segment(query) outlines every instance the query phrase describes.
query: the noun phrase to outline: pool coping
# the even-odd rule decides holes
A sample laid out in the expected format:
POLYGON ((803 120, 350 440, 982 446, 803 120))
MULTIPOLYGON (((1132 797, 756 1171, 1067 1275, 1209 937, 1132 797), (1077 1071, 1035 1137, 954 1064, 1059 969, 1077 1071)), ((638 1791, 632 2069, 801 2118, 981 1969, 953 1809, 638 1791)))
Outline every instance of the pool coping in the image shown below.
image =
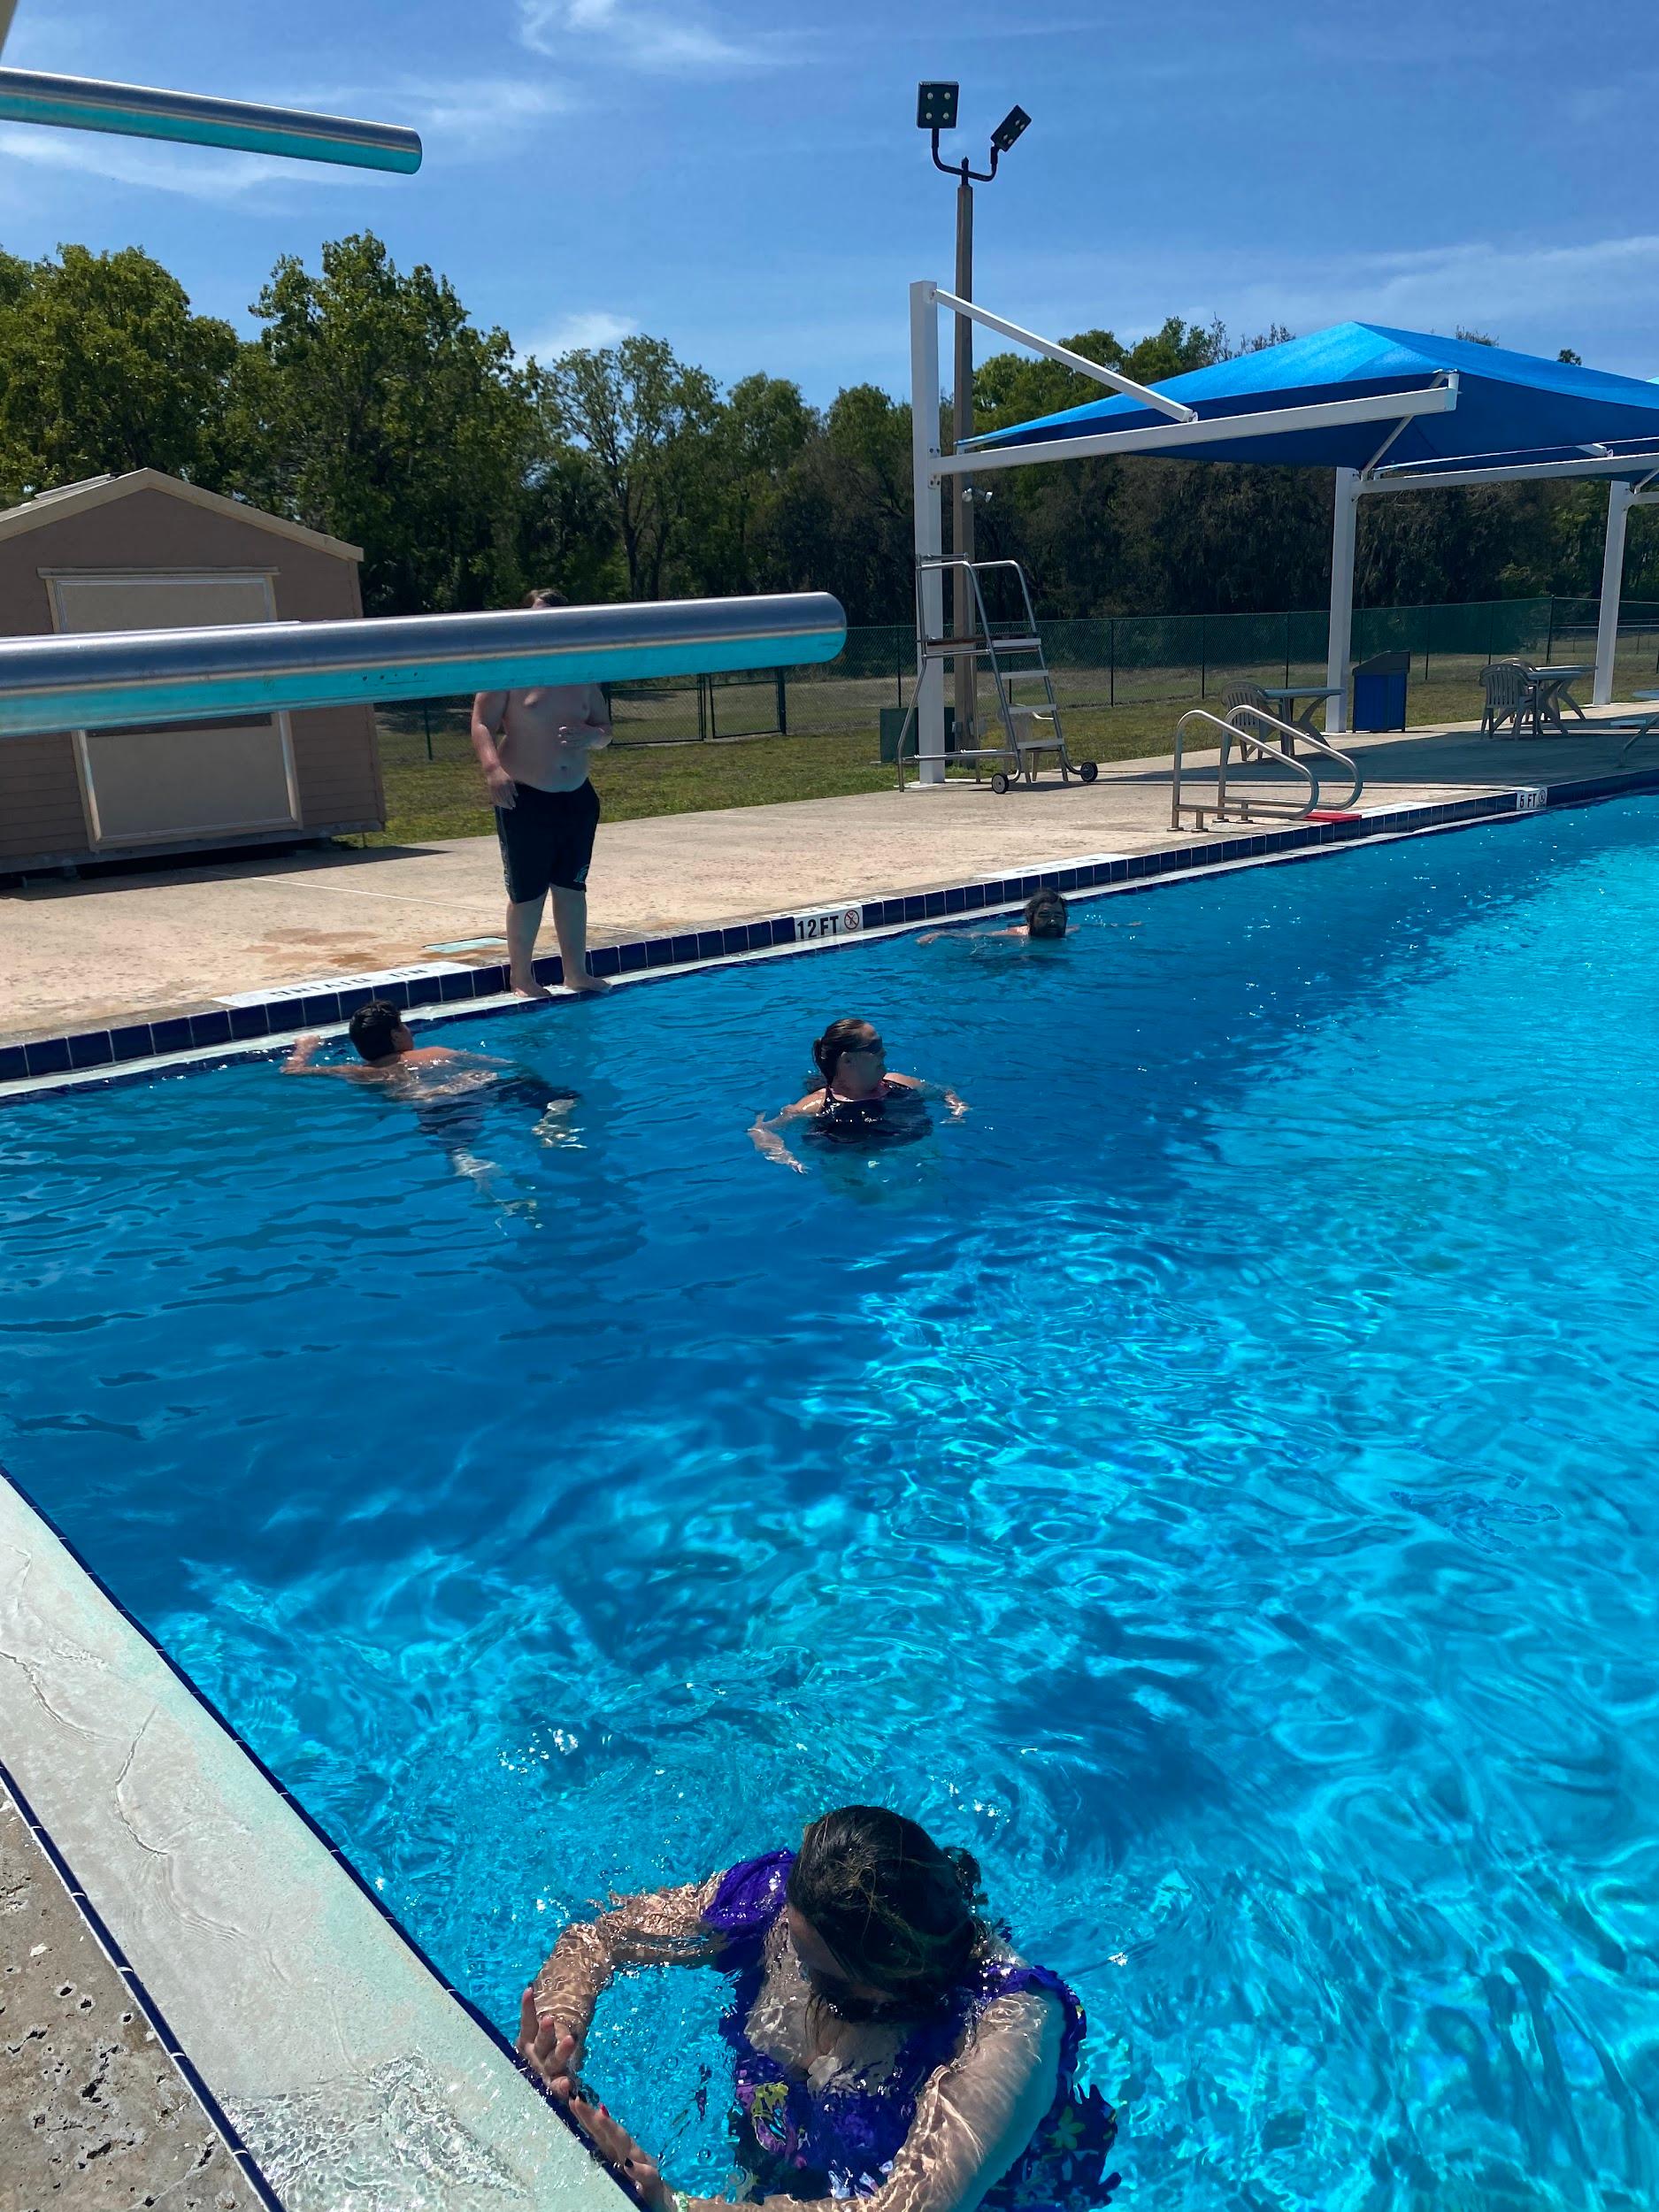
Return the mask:
MULTIPOLYGON (((273 1795, 326 1855, 331 1884, 343 1877, 356 1901, 367 1902, 419 1981, 458 2008, 466 2033, 481 2035, 493 2065, 503 2058, 566 2134, 582 2147, 579 2185, 565 2188, 555 2179, 552 2197, 537 2193, 537 2207, 569 2207, 581 2212, 582 2184, 609 2196, 618 2212, 640 2201, 630 2185, 588 2147, 573 2120, 527 2071, 509 2039, 482 2009, 449 1981, 374 1887, 165 1646, 120 1600, 48 1512, 4 1464, 0 1463, 0 1506, 12 1502, 60 1549, 93 1601, 140 1640, 183 1693, 189 1724, 206 1736, 223 1739, 261 1790, 273 1795)), ((69 1901, 107 1959, 266 2212, 289 2212, 289 2208, 137 1968, 82 1878, 90 1860, 72 1860, 18 1775, 16 1749, 8 1743, 8 1757, 0 1763, 0 1782, 62 1884, 69 1901)), ((50 1707, 26 1662, 25 1671, 36 1697, 50 1707)))
MULTIPOLYGON (((809 910, 595 948, 589 959, 595 975, 622 984, 667 979, 716 965, 829 949, 936 923, 949 926, 1014 910, 1040 887, 1091 898, 1410 836, 1518 818, 1547 810, 1659 790, 1659 768, 1488 791, 1455 800, 1377 806, 1345 818, 1302 824, 1131 855, 1094 854, 1038 864, 962 884, 890 897, 823 900, 809 910)), ((390 980, 361 979, 296 995, 292 986, 251 1003, 0 1046, 0 1102, 143 1079, 161 1071, 285 1051, 298 1033, 340 1031, 358 1006, 383 996, 421 1025, 524 1010, 530 1002, 511 993, 504 964, 456 968, 442 962, 428 974, 390 980)), ((561 991, 562 964, 553 955, 536 961, 537 979, 561 991)))

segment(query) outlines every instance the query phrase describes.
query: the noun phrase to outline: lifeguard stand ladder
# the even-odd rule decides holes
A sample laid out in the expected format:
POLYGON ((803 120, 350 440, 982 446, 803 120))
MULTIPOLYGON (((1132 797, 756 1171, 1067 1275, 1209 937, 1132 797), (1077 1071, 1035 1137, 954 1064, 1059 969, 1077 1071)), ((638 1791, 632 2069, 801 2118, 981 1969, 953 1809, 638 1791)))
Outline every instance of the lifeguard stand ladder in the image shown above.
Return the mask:
POLYGON ((995 763, 989 778, 995 793, 1006 793, 1015 782, 1036 783, 1043 754, 1053 754, 1064 781, 1094 782, 1098 772, 1094 761, 1072 763, 1067 754, 1057 703, 1022 565, 1015 560, 974 561, 957 556, 934 556, 918 561, 917 609, 918 683, 895 748, 898 788, 904 790, 907 740, 913 761, 918 756, 917 705, 923 670, 930 661, 949 662, 972 656, 976 672, 983 663, 991 673, 1002 744, 977 745, 977 728, 957 733, 959 742, 951 758, 972 764, 975 781, 981 780, 981 764, 995 763), (971 595, 972 628, 965 634, 929 637, 925 622, 923 581, 928 572, 958 572, 957 598, 971 595), (1018 611, 1014 621, 992 622, 981 580, 995 572, 1011 572, 1018 585, 1018 611), (1021 686, 1039 688, 1037 698, 1017 697, 1021 686))

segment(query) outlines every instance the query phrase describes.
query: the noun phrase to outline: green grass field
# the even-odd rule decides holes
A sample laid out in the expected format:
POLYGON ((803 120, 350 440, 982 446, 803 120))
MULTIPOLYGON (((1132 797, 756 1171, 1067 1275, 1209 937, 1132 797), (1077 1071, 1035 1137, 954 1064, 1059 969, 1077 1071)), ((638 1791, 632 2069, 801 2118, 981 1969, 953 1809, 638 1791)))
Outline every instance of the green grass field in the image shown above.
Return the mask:
MULTIPOLYGON (((669 743, 619 742, 595 757, 594 775, 610 820, 844 795, 892 787, 895 772, 879 762, 874 704, 863 685, 848 685, 844 709, 835 685, 811 687, 812 728, 792 735, 669 743), (833 728, 839 708, 860 726, 833 728)), ((424 717, 419 708, 381 711, 381 757, 388 816, 388 827, 370 842, 408 844, 488 833, 494 826, 459 710, 448 709, 424 717)), ((1144 700, 1109 707, 1066 697, 1067 681, 1059 680, 1068 742, 1074 757, 1110 761, 1168 753, 1178 718, 1197 699, 1144 700)), ((1479 716, 1481 698, 1476 664, 1411 686, 1409 713, 1413 726, 1432 726, 1479 716)), ((1315 672, 1293 672, 1300 680, 1317 680, 1315 672)), ((1217 711, 1220 700, 1213 693, 1203 703, 1217 711)))

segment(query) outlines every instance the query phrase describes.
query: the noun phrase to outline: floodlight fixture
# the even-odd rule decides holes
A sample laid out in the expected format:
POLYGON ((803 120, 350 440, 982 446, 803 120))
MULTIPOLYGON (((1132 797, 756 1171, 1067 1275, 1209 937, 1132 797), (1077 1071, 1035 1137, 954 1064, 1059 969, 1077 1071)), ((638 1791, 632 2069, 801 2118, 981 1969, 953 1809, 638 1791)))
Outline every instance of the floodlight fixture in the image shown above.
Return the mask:
POLYGON ((1029 126, 1032 118, 1017 104, 993 133, 991 142, 995 154, 1003 154, 1009 151, 1016 142, 1029 126))
POLYGON ((918 84, 918 96, 917 125, 918 128, 934 131, 954 130, 957 124, 959 86, 956 82, 925 82, 918 84))

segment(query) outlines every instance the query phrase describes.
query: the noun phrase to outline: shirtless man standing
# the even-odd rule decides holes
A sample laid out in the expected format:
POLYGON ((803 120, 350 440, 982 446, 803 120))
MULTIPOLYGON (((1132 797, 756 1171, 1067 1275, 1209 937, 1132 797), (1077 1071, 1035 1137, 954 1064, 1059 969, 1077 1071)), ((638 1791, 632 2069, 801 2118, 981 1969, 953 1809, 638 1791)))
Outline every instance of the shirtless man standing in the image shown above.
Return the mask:
MULTIPOLYGON (((534 949, 549 891, 552 893, 555 925, 567 988, 597 994, 610 986, 588 973, 586 881, 600 814, 600 799, 588 777, 589 754, 611 740, 610 714, 603 692, 597 685, 570 685, 484 693, 474 698, 471 740, 495 808, 509 901, 506 926, 512 989, 529 999, 551 995, 534 973, 534 949)), ((539 610, 569 603, 556 590, 531 592, 526 604, 539 610)))

